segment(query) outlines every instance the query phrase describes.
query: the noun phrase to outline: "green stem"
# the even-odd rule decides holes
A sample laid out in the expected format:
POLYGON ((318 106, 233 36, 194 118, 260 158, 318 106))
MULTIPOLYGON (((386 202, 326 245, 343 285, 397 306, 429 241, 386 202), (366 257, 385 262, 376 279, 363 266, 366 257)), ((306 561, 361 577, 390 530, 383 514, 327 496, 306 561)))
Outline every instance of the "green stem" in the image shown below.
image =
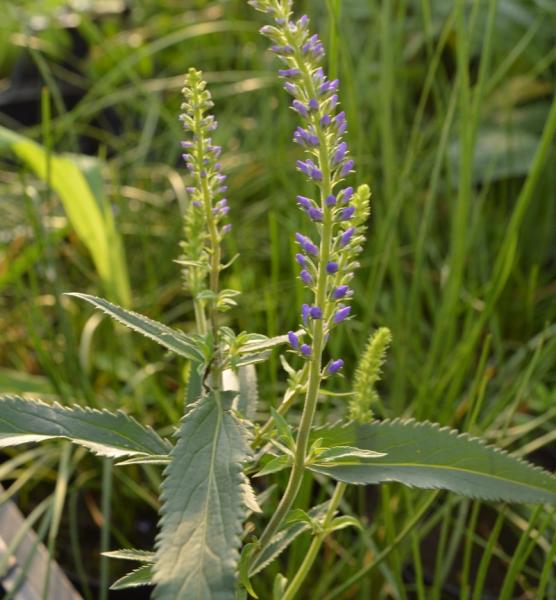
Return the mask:
POLYGON ((192 269, 191 284, 191 289, 193 293, 193 298, 195 318, 197 332, 201 335, 205 335, 208 331, 207 319, 205 312, 204 302, 198 298, 199 288, 199 273, 197 269, 192 269))
POLYGON ((295 576, 283 595, 281 600, 293 600, 296 594, 309 572, 317 556, 323 542, 328 534, 327 530, 331 523, 337 508, 342 498, 346 488, 346 484, 338 481, 322 524, 322 532, 314 537, 307 553, 295 576))
POLYGON ((110 550, 110 533, 111 511, 112 489, 112 478, 113 464, 112 459, 108 458, 103 460, 102 467, 102 488, 101 505, 103 520, 102 525, 100 546, 101 550, 100 565, 100 583, 99 600, 107 600, 108 596, 109 578, 109 559, 103 553, 110 550))

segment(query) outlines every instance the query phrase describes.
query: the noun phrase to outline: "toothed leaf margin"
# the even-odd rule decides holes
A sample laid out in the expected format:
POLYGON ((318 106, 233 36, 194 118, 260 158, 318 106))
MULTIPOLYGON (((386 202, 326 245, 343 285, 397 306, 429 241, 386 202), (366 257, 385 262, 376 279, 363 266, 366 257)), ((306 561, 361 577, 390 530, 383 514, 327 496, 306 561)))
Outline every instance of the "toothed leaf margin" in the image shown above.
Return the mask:
POLYGON ((311 470, 350 484, 375 484, 391 481, 399 482, 409 486, 428 489, 446 489, 465 496, 490 501, 497 501, 556 504, 556 477, 541 468, 487 444, 483 440, 434 423, 395 419, 362 424, 352 423, 342 426, 324 427, 313 432, 314 439, 322 438, 325 445, 350 445, 361 449, 384 452, 385 456, 373 458, 370 462, 340 466, 310 466, 311 470))

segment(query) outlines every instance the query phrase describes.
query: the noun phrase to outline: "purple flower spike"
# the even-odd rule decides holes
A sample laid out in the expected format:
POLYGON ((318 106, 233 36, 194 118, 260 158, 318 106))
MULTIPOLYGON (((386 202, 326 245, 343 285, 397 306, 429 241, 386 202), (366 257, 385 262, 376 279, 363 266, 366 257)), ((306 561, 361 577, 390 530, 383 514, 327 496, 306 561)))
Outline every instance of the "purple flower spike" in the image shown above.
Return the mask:
POLYGON ((332 159, 332 163, 334 166, 338 164, 343 161, 346 155, 348 146, 346 142, 341 142, 338 146, 335 151, 332 159))
POLYGON ((344 364, 344 363, 343 359, 337 359, 331 361, 328 366, 327 369, 328 374, 332 375, 336 373, 341 369, 343 368, 344 364))
POLYGON ((298 112, 301 116, 306 117, 307 117, 308 113, 307 107, 301 102, 299 100, 295 99, 292 103, 292 108, 298 112))
POLYGON ((353 187, 349 187, 345 188, 342 193, 342 200, 344 203, 348 203, 351 199, 353 195, 353 187))
POLYGON ((232 229, 232 224, 227 224, 223 226, 222 231, 224 234, 229 233, 232 229))
POLYGON ((303 304, 302 307, 302 320, 305 325, 307 325, 310 314, 311 307, 307 304, 303 304))
POLYGON ((328 105, 329 110, 333 110, 337 107, 338 101, 338 95, 336 94, 334 94, 329 98, 328 105))
POLYGON ((354 166, 354 162, 351 158, 350 160, 346 161, 342 167, 340 171, 340 176, 343 177, 347 175, 347 174, 351 172, 354 166))
POLYGON ((349 315, 351 311, 351 307, 349 306, 339 308, 336 312, 333 319, 334 323, 338 324, 345 320, 349 315))
POLYGON ((302 354, 308 357, 311 356, 312 352, 312 349, 310 345, 306 344, 302 344, 300 348, 302 354))
POLYGON ((307 260, 305 256, 299 253, 298 252, 295 256, 296 260, 301 267, 302 267, 306 266, 307 260))
POLYGON ((298 89, 296 85, 291 82, 287 81, 284 84, 283 88, 289 93, 294 96, 298 94, 298 89))
POLYGON ((339 266, 337 262, 331 261, 326 266, 326 270, 328 274, 333 274, 337 272, 339 268, 339 266))
POLYGON ((355 232, 355 227, 351 227, 345 231, 342 235, 340 239, 340 246, 343 247, 347 245, 355 232))
POLYGON ((310 176, 314 181, 322 181, 323 177, 322 171, 316 167, 315 167, 311 169, 310 176))
POLYGON ((326 205, 330 207, 335 206, 336 202, 336 196, 333 194, 332 194, 328 196, 325 201, 326 205))
POLYGON ((338 300, 344 297, 345 297, 349 290, 349 286, 347 285, 342 285, 335 288, 332 293, 332 297, 334 300, 338 300))
POLYGON ((323 127, 327 127, 329 126, 331 122, 331 118, 330 115, 326 114, 320 119, 320 125, 323 127))
POLYGON ((280 69, 278 72, 279 75, 283 77, 292 78, 296 77, 300 75, 300 73, 299 69, 293 68, 289 69, 280 69))
POLYGON ((298 243, 303 247, 303 245, 307 242, 307 238, 302 234, 298 232, 295 233, 295 238, 298 243))
POLYGON ((350 220, 353 215, 355 211, 355 207, 353 206, 349 206, 345 208, 344 208, 341 213, 341 219, 344 220, 350 220))
POLYGON ((316 207, 312 207, 308 209, 308 213, 310 218, 315 221, 319 221, 319 222, 323 220, 323 213, 321 209, 316 207))
POLYGON ((317 100, 313 98, 313 99, 310 100, 308 104, 309 104, 309 108, 314 111, 318 110, 319 106, 319 104, 317 100))
POLYGON ((193 206, 198 208, 202 206, 201 202, 197 201, 193 201, 192 203, 192 207, 193 206))
POLYGON ((195 192, 196 190, 196 188, 192 186, 188 186, 185 188, 186 192, 187 192, 191 194, 195 192))
POLYGON ((299 339, 297 335, 292 331, 288 331, 288 337, 290 344, 293 348, 298 349, 300 344, 299 343, 299 339))
POLYGON ((308 176, 311 176, 312 162, 306 161, 297 160, 296 163, 297 168, 302 172, 308 176))
POLYGON ((313 207, 313 203, 312 202, 309 198, 299 195, 296 198, 299 205, 304 208, 308 210, 313 207))
POLYGON ((313 283, 313 279, 310 273, 305 269, 302 269, 300 273, 300 278, 306 285, 310 285, 313 283))
POLYGON ((315 306, 310 309, 310 316, 314 319, 321 319, 322 317, 322 310, 319 306, 315 306))
POLYGON ((303 248, 305 252, 314 256, 318 256, 319 251, 317 246, 314 244, 309 240, 308 240, 303 244, 303 248))

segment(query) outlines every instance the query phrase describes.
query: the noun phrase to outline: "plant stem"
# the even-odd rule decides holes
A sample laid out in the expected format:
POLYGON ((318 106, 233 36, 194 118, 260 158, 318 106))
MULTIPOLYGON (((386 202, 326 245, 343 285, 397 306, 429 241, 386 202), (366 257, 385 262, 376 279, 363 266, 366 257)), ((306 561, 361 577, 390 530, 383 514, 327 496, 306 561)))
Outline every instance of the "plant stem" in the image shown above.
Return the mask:
POLYGON ((201 335, 206 335, 208 328, 205 311, 204 302, 197 298, 199 281, 199 272, 194 268, 192 280, 192 287, 194 298, 193 300, 196 326, 197 332, 201 335))
POLYGON ((100 565, 100 583, 99 600, 107 600, 108 596, 109 576, 109 559, 103 553, 110 550, 110 533, 111 511, 112 489, 112 480, 113 464, 112 459, 108 458, 103 460, 102 467, 102 488, 101 505, 103 520, 102 524, 100 546, 101 550, 100 565))
POLYGON ((296 594, 309 572, 317 556, 321 546, 324 540, 328 534, 327 529, 331 523, 337 508, 342 498, 346 488, 346 484, 338 481, 323 521, 322 526, 323 531, 314 537, 307 553, 295 576, 282 597, 282 600, 293 600, 296 594))

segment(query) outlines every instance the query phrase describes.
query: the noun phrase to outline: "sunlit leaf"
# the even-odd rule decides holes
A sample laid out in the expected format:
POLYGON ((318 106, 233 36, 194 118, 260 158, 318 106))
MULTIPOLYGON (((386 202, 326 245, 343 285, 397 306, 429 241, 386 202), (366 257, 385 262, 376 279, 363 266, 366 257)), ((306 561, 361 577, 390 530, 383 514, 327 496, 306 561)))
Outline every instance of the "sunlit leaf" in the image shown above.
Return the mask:
POLYGON ((48 405, 40 401, 27 400, 17 396, 0 396, 0 447, 8 447, 26 443, 63 438, 88 448, 99 455, 114 457, 141 455, 154 455, 167 454, 171 447, 151 429, 140 424, 136 420, 122 412, 115 413, 105 410, 95 410, 78 406, 64 407, 58 404, 48 405))
POLYGON ((204 357, 196 342, 192 337, 138 313, 127 310, 104 299, 81 293, 68 293, 67 295, 87 301, 120 323, 141 334, 155 341, 172 352, 197 362, 202 361, 204 357))
POLYGON ((411 486, 428 489, 446 489, 465 496, 484 500, 556 504, 556 477, 544 470, 494 447, 488 446, 481 440, 429 422, 404 421, 397 419, 363 424, 350 423, 345 426, 326 427, 314 432, 315 438, 322 438, 327 445, 349 445, 365 450, 384 452, 385 456, 378 457, 356 464, 328 466, 310 465, 311 470, 347 483, 358 484, 373 484, 390 481, 396 481, 411 486))
POLYGON ((165 471, 162 487, 163 506, 157 543, 154 598, 158 600, 195 600, 214 598, 220 600, 235 600, 235 577, 241 543, 242 524, 250 497, 254 498, 242 469, 242 464, 250 456, 244 428, 241 422, 229 411, 235 392, 212 393, 198 401, 183 418, 179 430, 177 443, 172 453, 172 461, 165 471))

